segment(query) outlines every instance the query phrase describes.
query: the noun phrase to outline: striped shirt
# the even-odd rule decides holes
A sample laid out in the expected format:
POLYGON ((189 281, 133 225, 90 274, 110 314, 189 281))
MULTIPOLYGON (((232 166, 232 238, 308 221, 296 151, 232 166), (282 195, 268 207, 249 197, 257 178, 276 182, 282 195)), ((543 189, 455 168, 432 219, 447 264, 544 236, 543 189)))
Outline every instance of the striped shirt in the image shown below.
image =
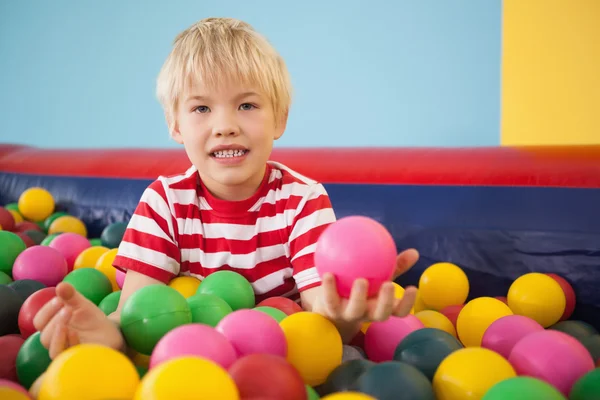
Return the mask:
POLYGON ((313 261, 317 240, 322 231, 336 219, 328 194, 322 184, 301 175, 280 163, 269 161, 265 176, 259 188, 251 198, 241 201, 227 201, 216 198, 207 190, 193 165, 184 174, 167 177, 160 177, 145 190, 127 228, 113 264, 122 271, 133 270, 166 283, 177 276, 186 275, 202 279, 214 272, 225 270, 234 271, 244 276, 253 286, 257 302, 269 297, 283 296, 298 300, 300 291, 320 285, 320 279, 313 261))

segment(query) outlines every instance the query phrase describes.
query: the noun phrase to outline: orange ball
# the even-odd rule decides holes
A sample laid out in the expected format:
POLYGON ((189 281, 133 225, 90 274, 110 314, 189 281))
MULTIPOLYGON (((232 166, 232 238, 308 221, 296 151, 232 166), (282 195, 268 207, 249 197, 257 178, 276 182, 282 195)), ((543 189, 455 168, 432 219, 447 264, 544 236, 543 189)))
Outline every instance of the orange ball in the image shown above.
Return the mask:
POLYGON ((65 233, 69 232, 79 234, 82 236, 87 237, 87 229, 84 223, 79 219, 75 217, 67 215, 60 217, 53 221, 49 228, 48 233, 50 235, 56 233, 65 233))

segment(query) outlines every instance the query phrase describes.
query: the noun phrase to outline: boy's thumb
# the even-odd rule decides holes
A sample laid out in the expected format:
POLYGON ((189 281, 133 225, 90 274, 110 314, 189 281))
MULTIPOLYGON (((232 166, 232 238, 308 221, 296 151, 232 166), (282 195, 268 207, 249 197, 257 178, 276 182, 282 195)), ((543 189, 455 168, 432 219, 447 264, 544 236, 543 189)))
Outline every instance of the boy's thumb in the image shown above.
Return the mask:
POLYGON ((69 306, 73 308, 79 308, 87 306, 91 302, 86 298, 79 292, 69 283, 61 282, 56 287, 55 291, 57 296, 62 300, 64 304, 69 306))

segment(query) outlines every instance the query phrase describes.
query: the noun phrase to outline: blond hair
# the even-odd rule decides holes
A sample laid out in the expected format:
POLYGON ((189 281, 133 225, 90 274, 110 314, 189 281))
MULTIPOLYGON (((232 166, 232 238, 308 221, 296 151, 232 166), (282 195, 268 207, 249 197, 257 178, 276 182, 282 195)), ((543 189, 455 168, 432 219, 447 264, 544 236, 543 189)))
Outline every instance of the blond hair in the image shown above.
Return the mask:
POLYGON ((164 64, 157 79, 156 95, 164 110, 171 129, 179 103, 188 88, 195 84, 207 85, 212 88, 222 82, 236 82, 257 86, 270 100, 274 110, 276 121, 282 121, 286 118, 291 102, 291 84, 287 68, 283 59, 265 38, 256 32, 250 24, 231 18, 206 18, 196 23, 178 35, 174 41, 173 47, 164 64))

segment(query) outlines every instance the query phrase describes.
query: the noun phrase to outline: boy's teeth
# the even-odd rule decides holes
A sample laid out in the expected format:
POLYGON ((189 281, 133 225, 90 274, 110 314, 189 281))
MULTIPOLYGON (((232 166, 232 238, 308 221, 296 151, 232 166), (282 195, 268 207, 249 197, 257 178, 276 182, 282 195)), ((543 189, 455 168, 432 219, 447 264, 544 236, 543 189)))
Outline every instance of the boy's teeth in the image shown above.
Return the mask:
POLYGON ((218 151, 213 153, 215 157, 219 158, 238 157, 243 155, 248 151, 244 150, 221 150, 223 151, 218 151))

